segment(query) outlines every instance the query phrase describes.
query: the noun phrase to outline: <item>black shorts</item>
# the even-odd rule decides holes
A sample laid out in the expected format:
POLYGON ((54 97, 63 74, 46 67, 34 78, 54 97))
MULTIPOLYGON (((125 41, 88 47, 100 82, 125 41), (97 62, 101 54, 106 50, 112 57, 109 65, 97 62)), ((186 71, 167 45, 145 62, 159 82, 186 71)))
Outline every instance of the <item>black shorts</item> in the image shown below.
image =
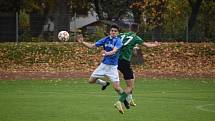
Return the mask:
POLYGON ((122 73, 125 80, 135 79, 134 78, 133 70, 132 70, 130 62, 126 60, 118 60, 118 70, 122 73))

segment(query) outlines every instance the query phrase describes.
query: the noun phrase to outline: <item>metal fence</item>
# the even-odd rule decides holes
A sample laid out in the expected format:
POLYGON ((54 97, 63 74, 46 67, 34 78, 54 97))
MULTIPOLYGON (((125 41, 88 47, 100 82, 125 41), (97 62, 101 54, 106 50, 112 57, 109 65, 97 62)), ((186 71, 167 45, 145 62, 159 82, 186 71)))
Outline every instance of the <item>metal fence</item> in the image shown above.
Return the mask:
POLYGON ((145 32, 147 33, 143 33, 139 35, 142 38, 144 38, 144 40, 155 40, 165 42, 182 42, 180 41, 187 42, 215 42, 215 38, 213 37, 214 38, 209 38, 209 39, 205 37, 203 36, 205 35, 201 35, 197 33, 161 33, 145 32))
MULTIPOLYGON (((47 19, 37 15, 30 15, 29 18, 29 25, 24 27, 25 28, 21 27, 20 23, 20 19, 19 19, 17 14, 13 13, 15 14, 7 15, 0 15, 0 42, 25 42, 46 41, 58 41, 57 37, 57 33, 61 30, 58 28, 63 28, 71 34, 71 38, 70 41, 74 41, 72 40, 73 38, 74 32, 71 31, 71 23, 77 23, 79 21, 75 20, 75 21, 72 19, 68 19, 66 26, 64 25, 66 24, 58 24, 56 23, 57 21, 50 18, 47 19)), ((166 42, 174 42, 178 41, 191 42, 215 42, 215 36, 214 34, 209 38, 205 36, 203 31, 203 30, 199 29, 200 32, 196 33, 178 32, 173 33, 157 32, 142 32, 139 34, 143 39, 148 40, 156 40, 166 42)), ((87 25, 95 26, 99 26, 99 23, 98 25, 94 24, 89 24, 87 25)), ((92 23, 96 23, 96 20, 95 22, 92 23)))

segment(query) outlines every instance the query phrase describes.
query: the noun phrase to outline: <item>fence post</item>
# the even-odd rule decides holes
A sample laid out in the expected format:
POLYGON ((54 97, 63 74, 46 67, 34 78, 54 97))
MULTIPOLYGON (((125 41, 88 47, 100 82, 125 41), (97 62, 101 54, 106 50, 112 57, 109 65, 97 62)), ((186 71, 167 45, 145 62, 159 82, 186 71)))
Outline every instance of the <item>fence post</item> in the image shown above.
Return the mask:
POLYGON ((74 39, 73 37, 74 41, 73 39, 74 43, 76 39, 76 33, 77 35, 76 30, 77 32, 76 28, 77 30, 76 25, 76 13, 75 11, 74 20, 74 39))
POLYGON ((190 41, 189 40, 189 27, 188 29, 189 19, 188 14, 186 14, 186 42, 190 41))
POLYGON ((19 33, 18 35, 19 31, 19 24, 18 26, 19 22, 19 15, 17 11, 16 13, 16 44, 18 44, 19 38, 19 33))

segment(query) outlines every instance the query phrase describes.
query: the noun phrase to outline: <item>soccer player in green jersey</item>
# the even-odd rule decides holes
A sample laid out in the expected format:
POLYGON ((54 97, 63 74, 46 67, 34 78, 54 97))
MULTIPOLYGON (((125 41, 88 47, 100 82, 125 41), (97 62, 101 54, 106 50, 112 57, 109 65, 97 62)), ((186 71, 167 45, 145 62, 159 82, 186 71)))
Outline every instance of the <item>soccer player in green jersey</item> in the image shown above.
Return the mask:
POLYGON ((133 32, 125 32, 127 33, 122 33, 118 35, 121 38, 123 45, 121 49, 121 50, 118 62, 118 69, 123 75, 124 80, 126 81, 126 85, 127 85, 124 91, 128 94, 127 98, 124 102, 126 108, 129 109, 131 105, 132 106, 136 106, 136 104, 133 99, 132 96, 132 92, 134 85, 134 81, 135 77, 133 71, 131 67, 131 58, 133 53, 133 49, 137 48, 138 50, 137 45, 141 45, 141 44, 147 47, 154 47, 160 44, 158 42, 152 43, 148 43, 143 41, 143 39, 142 39, 133 32))

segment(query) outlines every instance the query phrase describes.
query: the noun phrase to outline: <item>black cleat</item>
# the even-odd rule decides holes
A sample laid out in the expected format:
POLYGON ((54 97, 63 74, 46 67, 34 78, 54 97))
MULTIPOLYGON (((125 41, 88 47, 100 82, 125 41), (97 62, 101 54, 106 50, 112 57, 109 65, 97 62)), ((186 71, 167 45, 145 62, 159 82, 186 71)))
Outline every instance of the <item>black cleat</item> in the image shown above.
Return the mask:
POLYGON ((123 102, 126 109, 130 109, 130 106, 127 100, 125 98, 124 102, 123 102))
POLYGON ((102 86, 101 90, 105 90, 108 85, 109 87, 110 83, 111 82, 106 82, 106 85, 104 86, 102 86))

